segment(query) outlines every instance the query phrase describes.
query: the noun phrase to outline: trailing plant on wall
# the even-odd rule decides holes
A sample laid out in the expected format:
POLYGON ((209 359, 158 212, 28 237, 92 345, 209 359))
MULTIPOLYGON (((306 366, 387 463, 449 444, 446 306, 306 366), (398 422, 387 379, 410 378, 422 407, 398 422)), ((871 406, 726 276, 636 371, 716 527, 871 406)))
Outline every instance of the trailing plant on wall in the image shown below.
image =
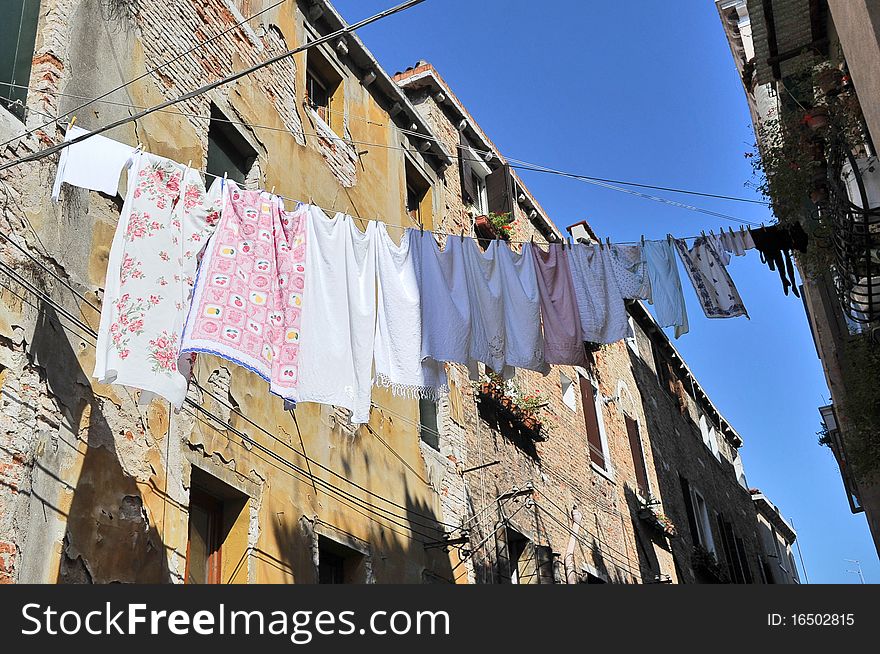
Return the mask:
POLYGON ((852 337, 845 342, 843 350, 843 362, 846 384, 845 394, 841 407, 846 420, 847 458, 857 475, 862 476, 880 470, 880 345, 874 342, 872 337, 869 333, 852 337))

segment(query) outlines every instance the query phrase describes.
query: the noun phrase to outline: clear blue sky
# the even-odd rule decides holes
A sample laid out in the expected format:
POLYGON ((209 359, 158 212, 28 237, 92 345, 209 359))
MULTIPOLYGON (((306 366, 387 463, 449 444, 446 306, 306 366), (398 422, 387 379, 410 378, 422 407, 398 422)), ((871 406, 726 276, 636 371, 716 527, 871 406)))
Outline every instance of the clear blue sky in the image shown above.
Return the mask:
MULTIPOLYGON (((426 59, 436 67, 497 146, 508 156, 582 174, 756 198, 745 184, 752 176, 744 155, 754 140, 744 95, 712 0, 691 0, 666 9, 634 0, 611 2, 496 0, 429 0, 422 5, 363 29, 359 34, 390 74, 426 59)), ((817 445, 818 406, 827 403, 828 393, 800 299, 784 296, 778 278, 753 254, 733 261, 731 270, 752 319, 706 320, 689 284, 685 284, 691 331, 676 342, 705 389, 746 442, 742 452, 750 486, 760 487, 796 525, 811 583, 859 583, 844 559, 860 559, 867 582, 880 583, 880 565, 863 515, 851 515, 831 451, 817 445)), ((560 228, 586 218, 599 233, 620 241, 696 234, 730 224, 719 219, 554 176, 522 171, 523 179, 560 228)), ((769 210, 759 205, 670 196, 685 202, 757 222, 770 222, 769 210)), ((350 23, 393 5, 393 0, 336 0, 335 6, 350 23)))

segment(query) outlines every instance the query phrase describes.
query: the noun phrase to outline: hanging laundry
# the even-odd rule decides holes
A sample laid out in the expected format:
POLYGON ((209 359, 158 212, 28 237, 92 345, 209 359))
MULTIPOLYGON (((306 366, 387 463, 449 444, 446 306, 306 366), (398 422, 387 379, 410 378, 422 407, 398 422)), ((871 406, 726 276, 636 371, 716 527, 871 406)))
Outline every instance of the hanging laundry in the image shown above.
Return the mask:
MULTIPOLYGON (((96 135, 65 148, 61 152, 52 193, 52 200, 58 202, 62 183, 101 192, 111 196, 117 195, 121 172, 132 161, 136 148, 100 135, 96 135)), ((75 126, 69 128, 65 135, 65 141, 70 141, 91 132, 75 126)))
POLYGON ((728 244, 725 238, 725 234, 723 231, 718 234, 711 233, 708 235, 704 235, 705 240, 710 243, 722 264, 726 267, 730 264, 732 252, 728 249, 728 244))
POLYGON ((471 334, 470 306, 463 248, 463 238, 452 236, 447 237, 444 249, 440 250, 433 234, 428 231, 413 232, 411 244, 420 296, 425 299, 421 304, 421 318, 422 330, 421 353, 423 367, 430 370, 425 372, 426 378, 438 379, 445 375, 443 361, 467 365, 469 361, 469 346, 471 334))
POLYGON ((418 230, 406 230, 399 245, 394 244, 385 224, 380 222, 377 226, 376 252, 377 256, 376 264, 378 288, 378 300, 374 352, 376 385, 390 388, 393 394, 407 397, 439 400, 441 394, 447 390, 445 375, 442 367, 423 366, 421 353, 422 339, 422 300, 417 279, 414 251, 418 246, 418 230))
POLYGON ((744 256, 747 250, 755 248, 750 232, 743 230, 733 231, 730 227, 728 231, 723 233, 722 240, 722 245, 725 251, 736 256, 744 256))
POLYGON ((676 259, 670 236, 664 241, 646 241, 643 249, 647 263, 652 292, 652 303, 655 307, 657 323, 662 327, 674 326, 676 339, 689 331, 687 314, 676 259))
POLYGON ((608 250, 618 284, 623 298, 632 299, 643 299, 650 300, 651 295, 650 280, 647 269, 647 263, 644 258, 642 246, 636 245, 618 245, 612 244, 608 250))
POLYGON ((360 231, 351 216, 340 213, 330 220, 319 207, 310 206, 307 224, 304 301, 302 315, 302 334, 299 353, 299 400, 343 407, 352 411, 351 421, 357 425, 369 422, 374 336, 376 320, 376 246, 378 229, 375 221, 369 221, 365 232, 360 231))
POLYGON ((468 367, 472 379, 479 379, 477 362, 481 362, 506 379, 512 378, 516 367, 528 369, 546 374, 550 370, 544 358, 544 345, 540 321, 540 299, 534 261, 529 244, 525 245, 521 254, 514 253, 504 240, 491 240, 485 252, 480 252, 475 239, 468 239, 463 246, 471 320, 469 358, 468 367))
POLYGON ((729 318, 748 315, 741 298, 711 239, 698 237, 690 249, 683 239, 675 240, 675 244, 705 314, 709 318, 729 318))
POLYGON ((795 297, 800 297, 797 286, 794 268, 790 253, 793 248, 801 252, 807 251, 808 237, 799 223, 790 226, 782 225, 749 229, 755 248, 759 251, 762 263, 766 263, 769 268, 777 271, 783 286, 784 294, 788 295, 790 287, 795 297))
POLYGON ((131 172, 125 201, 110 251, 98 338, 94 375, 101 383, 116 383, 143 390, 141 401, 148 401, 151 392, 160 395, 179 408, 185 399, 189 370, 189 358, 179 356, 180 338, 196 273, 197 257, 215 228, 219 215, 219 184, 215 184, 207 195, 199 172, 174 162, 151 154, 137 153, 131 172))
MULTIPOLYGON (((610 249, 595 244, 589 245, 577 243, 566 251, 570 265, 580 318, 582 341, 598 343, 613 343, 626 337, 629 329, 628 316, 616 273, 615 256, 610 249)), ((632 276, 628 276, 626 280, 632 282, 632 276)), ((634 289, 633 283, 630 290, 634 289)))
POLYGON ((199 352, 217 355, 253 371, 269 383, 270 391, 293 403, 297 400, 299 341, 305 270, 307 209, 301 206, 292 212, 284 212, 281 199, 261 191, 241 189, 234 181, 226 181, 225 200, 217 229, 202 259, 182 343, 182 352, 199 352))
POLYGON ((531 250, 536 266, 545 343, 545 360, 551 364, 574 365, 587 366, 587 361, 584 346, 583 331, 571 271, 566 253, 561 244, 553 243, 546 251, 535 245, 531 250))

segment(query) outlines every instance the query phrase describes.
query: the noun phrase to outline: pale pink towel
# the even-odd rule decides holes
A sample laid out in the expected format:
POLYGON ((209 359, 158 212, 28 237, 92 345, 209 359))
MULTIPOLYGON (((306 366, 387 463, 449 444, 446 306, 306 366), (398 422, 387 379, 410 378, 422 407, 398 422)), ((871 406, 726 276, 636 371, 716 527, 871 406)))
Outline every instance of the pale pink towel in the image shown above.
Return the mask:
POLYGON ((304 208, 289 212, 283 211, 280 199, 267 193, 240 189, 234 182, 227 182, 228 188, 219 225, 205 253, 196 282, 191 311, 184 331, 182 351, 210 353, 221 356, 253 371, 269 382, 271 392, 288 400, 297 401, 299 344, 305 270, 307 213, 304 208))
POLYGON ((551 244, 546 252, 538 246, 531 248, 535 260, 536 266, 544 333, 544 350, 546 362, 551 364, 574 365, 587 365, 582 335, 582 330, 571 272, 565 250, 560 244, 551 244))

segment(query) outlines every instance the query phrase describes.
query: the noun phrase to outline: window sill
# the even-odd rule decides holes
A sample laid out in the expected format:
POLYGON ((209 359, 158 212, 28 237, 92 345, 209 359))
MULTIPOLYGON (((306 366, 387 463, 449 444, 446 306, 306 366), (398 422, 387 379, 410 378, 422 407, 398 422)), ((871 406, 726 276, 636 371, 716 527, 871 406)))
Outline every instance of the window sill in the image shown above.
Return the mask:
POLYGON ((612 484, 616 484, 615 477, 613 471, 609 471, 604 469, 595 463, 591 461, 591 469, 598 474, 603 477, 612 484))

